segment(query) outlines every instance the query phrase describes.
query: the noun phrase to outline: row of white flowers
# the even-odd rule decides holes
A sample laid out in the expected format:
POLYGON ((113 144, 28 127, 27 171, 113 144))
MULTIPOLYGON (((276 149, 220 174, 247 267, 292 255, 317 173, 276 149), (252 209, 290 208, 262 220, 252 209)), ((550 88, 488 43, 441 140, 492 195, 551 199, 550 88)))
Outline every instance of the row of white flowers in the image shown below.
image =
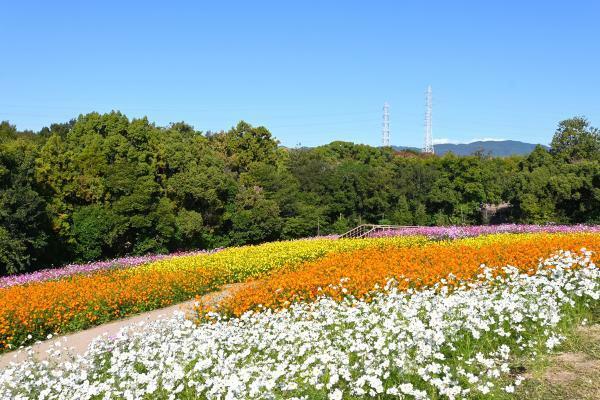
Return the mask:
POLYGON ((341 303, 323 298, 311 304, 298 304, 279 312, 264 311, 232 319, 197 325, 181 316, 144 325, 126 328, 116 337, 101 337, 92 344, 86 354, 65 361, 58 347, 53 361, 38 362, 33 359, 7 368, 0 373, 0 399, 82 399, 199 398, 222 399, 253 398, 335 399, 379 396, 422 399, 439 396, 451 399, 513 392, 522 379, 511 371, 511 359, 551 349, 561 341, 560 328, 563 318, 574 310, 599 300, 600 272, 590 260, 590 253, 583 250, 580 255, 563 252, 543 262, 535 276, 521 275, 516 269, 506 266, 504 276, 495 278, 483 266, 480 279, 454 288, 443 286, 417 291, 399 292, 391 284, 367 302, 350 299, 341 303))

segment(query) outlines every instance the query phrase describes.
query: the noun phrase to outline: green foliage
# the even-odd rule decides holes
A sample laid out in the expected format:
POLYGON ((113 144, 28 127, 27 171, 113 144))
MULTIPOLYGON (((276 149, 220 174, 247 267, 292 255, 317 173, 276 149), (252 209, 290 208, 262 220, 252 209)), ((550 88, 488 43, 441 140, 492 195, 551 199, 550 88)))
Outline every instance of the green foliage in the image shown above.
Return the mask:
POLYGON ((581 117, 560 122, 550 152, 540 145, 527 157, 494 158, 482 153, 461 157, 450 154, 439 157, 425 157, 415 152, 402 152, 339 141, 315 148, 283 149, 265 127, 254 127, 243 121, 228 131, 204 135, 182 121, 158 128, 145 118, 131 120, 117 111, 106 114, 91 113, 65 123, 53 124, 37 133, 21 132, 7 121, 0 123, 0 274, 29 270, 71 260, 90 260, 123 255, 242 244, 344 232, 361 223, 420 225, 476 224, 484 222, 481 210, 484 204, 510 203, 510 212, 501 215, 507 221, 530 223, 600 223, 600 167, 598 130, 581 117))
POLYGON ((97 204, 77 208, 73 214, 73 235, 75 243, 75 253, 80 260, 94 260, 100 258, 104 252, 103 250, 110 247, 112 232, 115 227, 117 216, 108 208, 97 204))
POLYGON ((41 196, 34 175, 34 162, 37 152, 37 147, 31 142, 15 136, 14 140, 0 143, 0 273, 13 273, 27 270, 40 256, 44 248, 48 243, 48 223, 45 211, 46 205, 45 199, 41 196))
POLYGON ((540 223, 556 222, 571 223, 592 223, 598 221, 600 202, 600 163, 596 161, 582 160, 575 163, 568 163, 560 154, 555 158, 547 151, 541 147, 537 147, 531 154, 519 163, 519 172, 513 177, 506 197, 513 206, 514 219, 521 222, 540 223))
POLYGON ((17 137, 17 130, 15 126, 10 124, 8 121, 1 121, 0 124, 0 143, 2 143, 13 140, 17 137))
POLYGON ((417 203, 414 210, 414 225, 422 226, 429 225, 430 223, 430 219, 427 213, 427 211, 425 207, 422 203, 417 203))
POLYGON ((570 162, 575 162, 585 160, 591 160, 600 161, 600 130, 591 127, 589 121, 583 117, 576 117, 567 120, 561 121, 551 143, 551 151, 553 155, 560 157, 570 162))
POLYGON ((204 222, 201 213, 193 210, 181 209, 178 213, 175 220, 176 232, 175 238, 177 242, 182 244, 183 246, 192 245, 200 246, 202 242, 204 227, 204 222))
POLYGON ((413 224, 413 214, 410 209, 406 196, 401 195, 398 200, 397 205, 392 215, 392 223, 398 225, 405 225, 409 226, 413 224))
POLYGON ((225 220, 231 224, 231 228, 230 237, 233 244, 253 244, 277 239, 281 233, 282 221, 279 215, 279 208, 276 202, 272 200, 266 199, 262 188, 256 186, 251 188, 241 188, 230 211, 225 216, 225 220))
POLYGON ((251 164, 255 162, 263 162, 274 166, 277 161, 279 152, 278 147, 278 142, 273 139, 269 131, 264 127, 253 127, 242 120, 237 126, 226 132, 211 136, 212 141, 217 149, 218 149, 227 157, 228 165, 234 172, 239 173, 246 172, 251 164))
POLYGON ((282 239, 291 239, 301 237, 308 237, 315 236, 323 232, 327 224, 324 215, 323 208, 313 205, 317 203, 315 199, 309 199, 307 196, 305 199, 299 200, 292 216, 284 219, 282 230, 282 239))
POLYGON ((331 231, 338 234, 341 234, 350 230, 352 226, 351 225, 348 219, 346 218, 342 215, 340 215, 337 220, 333 223, 331 227, 331 231))
POLYGON ((20 240, 17 238, 13 237, 9 231, 3 227, 0 227, 0 263, 3 267, 2 274, 11 274, 23 271, 27 268, 30 262, 30 258, 27 252, 27 248, 24 241, 20 240))

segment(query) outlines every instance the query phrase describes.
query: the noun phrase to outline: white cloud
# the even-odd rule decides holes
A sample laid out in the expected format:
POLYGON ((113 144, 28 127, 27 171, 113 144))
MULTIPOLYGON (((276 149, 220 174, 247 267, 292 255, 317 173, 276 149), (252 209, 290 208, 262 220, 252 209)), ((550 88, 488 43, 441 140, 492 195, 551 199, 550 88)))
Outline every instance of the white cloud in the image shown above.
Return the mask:
POLYGON ((434 138, 433 140, 433 144, 435 145, 442 144, 457 143, 457 142, 447 138, 434 138))
POLYGON ((470 143, 480 141, 503 141, 507 139, 501 138, 485 137, 483 138, 476 138, 471 140, 465 143, 470 143))

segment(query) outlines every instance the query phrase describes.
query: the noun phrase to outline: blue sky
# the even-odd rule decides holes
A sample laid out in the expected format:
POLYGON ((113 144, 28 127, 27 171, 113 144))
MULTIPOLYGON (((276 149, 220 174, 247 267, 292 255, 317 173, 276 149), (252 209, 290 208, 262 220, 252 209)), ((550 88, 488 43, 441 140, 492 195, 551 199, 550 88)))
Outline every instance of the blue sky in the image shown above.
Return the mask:
POLYGON ((600 2, 594 1, 435 1, 421 2, 373 1, 231 2, 171 1, 35 2, 3 0, 0 28, 0 120, 9 120, 21 129, 34 129, 92 111, 120 110, 131 117, 145 116, 159 125, 184 120, 202 131, 228 129, 241 119, 257 125, 265 125, 283 144, 312 146, 340 139, 379 146, 381 139, 381 117, 384 100, 391 104, 391 144, 422 146, 425 91, 429 83, 433 89, 433 136, 440 141, 464 142, 481 138, 511 139, 548 144, 558 121, 576 115, 586 115, 595 127, 600 125, 600 2))

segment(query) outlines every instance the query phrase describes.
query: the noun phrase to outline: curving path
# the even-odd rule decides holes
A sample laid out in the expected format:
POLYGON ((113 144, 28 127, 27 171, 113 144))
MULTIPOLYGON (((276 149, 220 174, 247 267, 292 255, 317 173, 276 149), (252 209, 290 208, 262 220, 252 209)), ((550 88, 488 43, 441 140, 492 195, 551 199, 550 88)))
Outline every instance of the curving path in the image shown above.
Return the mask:
MULTIPOLYGON (((192 300, 160 309, 140 314, 123 319, 111 322, 85 330, 53 338, 33 345, 32 347, 38 360, 45 360, 48 356, 47 351, 51 346, 60 341, 62 346, 70 349, 71 354, 83 354, 93 339, 104 334, 111 335, 115 335, 125 326, 148 322, 171 317, 175 311, 180 311, 187 312, 192 311, 195 300, 192 300)), ((236 283, 223 286, 220 291, 214 292, 201 296, 201 299, 206 305, 211 306, 217 305, 220 301, 229 296, 245 284, 243 283, 236 283)), ((5 367, 12 362, 19 362, 27 358, 26 348, 0 355, 0 369, 5 367)))

